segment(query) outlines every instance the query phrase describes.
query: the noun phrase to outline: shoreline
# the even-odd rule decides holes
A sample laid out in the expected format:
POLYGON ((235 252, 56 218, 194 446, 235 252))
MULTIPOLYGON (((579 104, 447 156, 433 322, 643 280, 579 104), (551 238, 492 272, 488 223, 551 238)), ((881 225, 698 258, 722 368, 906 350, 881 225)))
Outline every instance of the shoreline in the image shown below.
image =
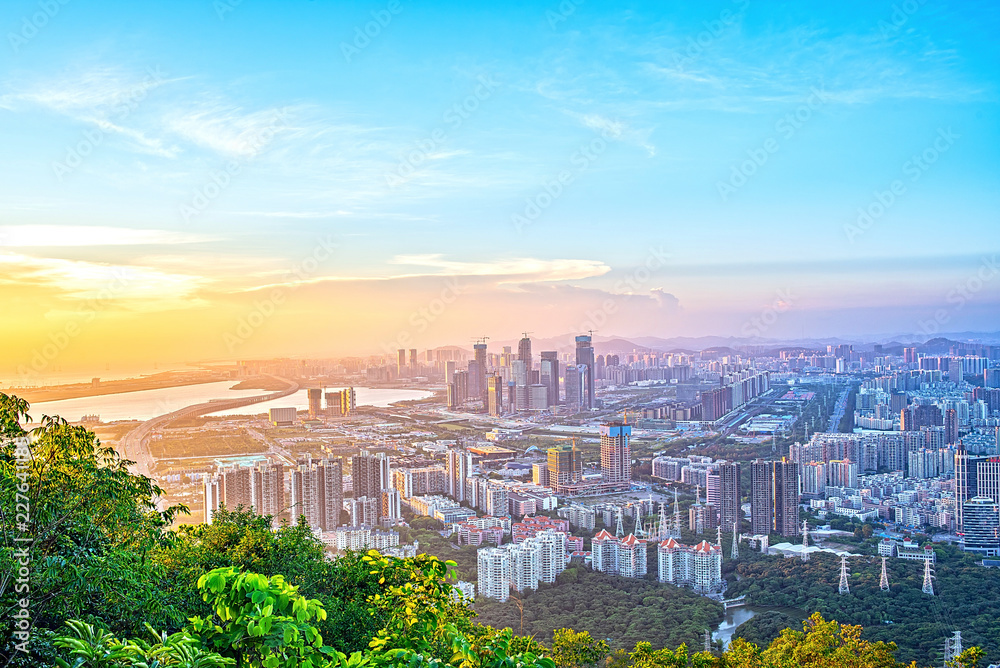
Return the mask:
POLYGON ((31 404, 110 395, 203 384, 224 381, 239 382, 216 373, 204 372, 177 372, 169 371, 142 377, 101 382, 98 386, 85 383, 79 383, 33 388, 1 388, 0 392, 11 395, 15 395, 26 400, 31 404))

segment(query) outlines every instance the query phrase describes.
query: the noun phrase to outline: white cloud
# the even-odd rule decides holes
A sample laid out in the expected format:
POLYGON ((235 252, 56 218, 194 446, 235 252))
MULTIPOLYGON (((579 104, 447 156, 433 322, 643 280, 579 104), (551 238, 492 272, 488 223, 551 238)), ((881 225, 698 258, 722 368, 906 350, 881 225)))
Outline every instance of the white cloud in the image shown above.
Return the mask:
POLYGON ((131 311, 146 312, 201 305, 202 301, 194 295, 206 281, 200 276, 165 272, 150 266, 112 264, 52 258, 42 258, 6 252, 0 254, 0 282, 20 286, 34 285, 54 290, 67 300, 97 300, 101 302, 112 302, 131 311))
POLYGON ((492 276, 511 279, 511 282, 576 280, 604 275, 610 271, 610 267, 598 260, 562 259, 545 260, 532 258, 518 258, 495 260, 488 262, 463 262, 447 260, 436 253, 426 255, 399 255, 389 260, 391 264, 432 268, 438 270, 432 275, 453 276, 492 276))

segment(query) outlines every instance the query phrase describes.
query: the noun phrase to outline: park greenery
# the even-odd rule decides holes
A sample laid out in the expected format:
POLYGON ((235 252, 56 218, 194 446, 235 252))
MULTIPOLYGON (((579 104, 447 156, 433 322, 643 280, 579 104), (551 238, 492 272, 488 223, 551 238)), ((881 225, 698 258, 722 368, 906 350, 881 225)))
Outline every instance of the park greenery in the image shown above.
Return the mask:
MULTIPOLYGON (((618 583, 635 601, 660 595, 667 603, 647 606, 663 614, 645 621, 626 610, 604 607, 604 619, 574 613, 577 602, 611 595, 592 574, 575 567, 559 586, 581 588, 574 598, 556 596, 558 588, 538 593, 539 602, 552 595, 551 613, 560 624, 589 627, 573 631, 548 625, 533 639, 506 628, 490 627, 454 589, 455 563, 424 554, 410 559, 389 558, 374 551, 332 556, 302 521, 272 530, 272 519, 238 509, 220 511, 213 524, 171 528, 186 508, 156 506, 160 491, 150 479, 132 474, 127 463, 84 428, 45 416, 31 433, 25 431, 30 406, 20 398, 0 395, 0 668, 221 668, 347 668, 405 666, 581 668, 596 665, 624 668, 710 667, 749 668, 864 666, 898 668, 894 645, 862 638, 862 629, 812 616, 799 631, 786 629, 766 648, 736 639, 726 653, 693 652, 676 641, 690 639, 719 617, 714 604, 673 615, 670 601, 683 600, 687 593, 672 589, 646 590, 647 582, 618 583), (613 633, 635 647, 612 646, 604 639, 613 633), (665 636, 653 636, 658 626, 668 627, 665 636)), ((954 665, 966 668, 981 665, 982 651, 971 647, 954 665)))
POLYGON ((675 647, 681 644, 702 646, 704 631, 715 628, 723 619, 722 605, 685 589, 659 583, 654 580, 624 578, 589 570, 581 565, 572 565, 559 575, 554 585, 541 584, 538 591, 528 591, 518 595, 519 599, 501 603, 488 599, 478 599, 474 607, 481 621, 496 627, 510 627, 519 633, 538 638, 549 638, 559 628, 570 627, 606 640, 612 649, 630 648, 644 640, 656 647, 675 647))
MULTIPOLYGON (((833 554, 817 553, 806 563, 796 558, 781 559, 748 553, 736 569, 737 579, 730 584, 727 596, 747 595, 753 605, 795 608, 862 626, 864 639, 897 643, 899 658, 907 661, 943 655, 943 638, 950 637, 955 630, 961 630, 964 644, 981 646, 992 663, 1000 660, 1000 574, 977 564, 974 557, 953 546, 936 545, 934 597, 922 593, 923 562, 891 558, 886 562, 890 589, 883 592, 879 586, 882 559, 875 556, 857 556, 849 558, 849 594, 839 595, 840 560, 833 554)), ((779 625, 762 619, 737 634, 759 643, 769 641, 778 635, 779 625)))

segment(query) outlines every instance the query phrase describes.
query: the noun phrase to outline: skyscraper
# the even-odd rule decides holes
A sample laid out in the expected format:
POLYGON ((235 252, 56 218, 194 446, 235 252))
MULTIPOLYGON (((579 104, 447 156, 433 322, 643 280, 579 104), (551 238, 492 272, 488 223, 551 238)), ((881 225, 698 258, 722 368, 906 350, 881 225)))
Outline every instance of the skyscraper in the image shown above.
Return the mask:
POLYGON ((527 411, 529 402, 528 387, 530 384, 530 369, 526 365, 525 361, 521 359, 513 360, 512 369, 515 388, 515 402, 511 409, 518 411, 527 411))
POLYGON ((587 386, 587 369, 586 365, 568 365, 565 370, 565 404, 569 412, 574 413, 584 410, 586 400, 587 386))
POLYGON ((474 359, 470 361, 470 381, 469 394, 477 399, 481 399, 486 405, 487 380, 486 376, 487 366, 487 347, 486 343, 476 343, 474 346, 474 359), (473 369, 475 369, 475 378, 473 378, 473 369))
POLYGON ((260 515, 270 515, 277 518, 288 515, 285 501, 284 468, 281 463, 257 464, 253 470, 253 503, 255 511, 260 515))
POLYGON ((756 460, 751 463, 751 534, 756 535, 763 535, 771 533, 773 526, 773 510, 772 473, 771 462, 756 460))
POLYGON ((773 462, 773 470, 774 508, 775 514, 774 531, 784 536, 794 536, 799 534, 799 494, 798 465, 783 459, 779 462, 773 462))
POLYGON ((466 479, 472 474, 472 456, 468 451, 460 449, 452 449, 448 451, 448 493, 455 501, 462 502, 466 501, 466 479))
POLYGON ((330 532, 340 525, 340 512, 343 506, 343 487, 342 462, 338 459, 324 459, 314 462, 310 457, 299 462, 299 466, 292 470, 291 483, 292 498, 291 515, 296 521, 301 516, 305 516, 307 522, 311 528, 330 532))
POLYGON ((322 413, 322 389, 318 388, 310 388, 307 390, 308 402, 308 407, 309 417, 313 419, 319 417, 322 413))
POLYGON ((382 491, 391 488, 391 475, 388 457, 383 453, 371 453, 362 449, 359 454, 351 457, 353 491, 354 497, 359 498, 363 496, 371 498, 379 498, 382 491))
POLYGON ((407 375, 406 358, 406 349, 397 349, 397 374, 399 377, 403 377, 407 375))
POLYGON ((601 457, 601 468, 605 483, 615 484, 627 488, 632 479, 630 447, 631 426, 620 422, 611 422, 600 425, 599 430, 601 441, 600 449, 601 457))
POLYGON ((970 499, 963 504, 964 532, 964 549, 992 557, 1000 555, 1000 507, 991 497, 977 496, 970 499))
POLYGON ((519 342, 518 347, 518 360, 524 362, 530 382, 530 372, 532 368, 531 340, 528 337, 526 332, 524 336, 519 342))
POLYGON ((555 489, 562 486, 578 484, 582 478, 582 455, 573 444, 547 449, 547 464, 549 485, 555 489))
POLYGON ((950 408, 945 411, 944 420, 946 439, 946 443, 950 445, 957 443, 958 441, 959 425, 958 412, 955 408, 950 408))
POLYGON ((595 360, 594 351, 592 344, 592 337, 588 335, 575 336, 576 348, 576 364, 586 366, 586 377, 583 403, 580 409, 587 410, 592 410, 595 406, 594 369, 595 360))
POLYGON ((239 467, 223 468, 214 476, 207 477, 204 484, 205 504, 205 524, 211 524, 214 516, 220 507, 224 505, 229 510, 235 511, 241 507, 246 510, 251 510, 259 515, 269 515, 277 519, 287 517, 284 490, 284 467, 279 463, 275 464, 262 462, 250 467, 239 467))
POLYGON ((541 359, 540 364, 540 383, 546 386, 549 406, 554 406, 560 404, 559 385, 559 366, 558 353, 555 351, 543 351, 540 355, 541 359))
POLYGON ((478 550, 477 554, 478 576, 478 584, 477 588, 479 596, 496 599, 502 602, 508 601, 509 595, 511 572, 511 559, 508 550, 501 548, 485 548, 478 550))
POLYGON ((720 481, 720 520, 723 527, 731 529, 734 523, 738 523, 742 521, 741 502, 741 471, 739 463, 723 463, 718 466, 720 481))
POLYGON ((977 496, 994 499, 1000 499, 1000 456, 973 456, 968 454, 961 444, 955 456, 955 470, 957 523, 960 532, 964 530, 964 507, 966 502, 977 496))
POLYGON ((784 536, 794 536, 799 534, 798 516, 799 484, 798 464, 783 460, 771 462, 756 460, 751 463, 751 530, 754 535, 776 533, 784 536))
POLYGON ((487 383, 487 411, 489 415, 497 417, 503 414, 503 397, 505 384, 502 377, 498 374, 490 374, 487 383))

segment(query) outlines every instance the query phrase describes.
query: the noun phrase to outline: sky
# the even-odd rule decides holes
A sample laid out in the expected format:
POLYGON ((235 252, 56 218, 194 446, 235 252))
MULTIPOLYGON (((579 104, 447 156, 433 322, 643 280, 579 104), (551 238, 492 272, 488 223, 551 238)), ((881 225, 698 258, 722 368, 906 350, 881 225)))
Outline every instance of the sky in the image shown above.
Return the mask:
POLYGON ((1000 331, 1000 120, 998 94, 1000 6, 987 2, 617 2, 413 3, 237 0, 122 3, 103 0, 7 0, 0 13, 0 310, 0 375, 207 359, 366 354, 518 336, 524 330, 545 338, 595 330, 595 336, 732 336, 750 339, 922 336, 943 332, 1000 331))

